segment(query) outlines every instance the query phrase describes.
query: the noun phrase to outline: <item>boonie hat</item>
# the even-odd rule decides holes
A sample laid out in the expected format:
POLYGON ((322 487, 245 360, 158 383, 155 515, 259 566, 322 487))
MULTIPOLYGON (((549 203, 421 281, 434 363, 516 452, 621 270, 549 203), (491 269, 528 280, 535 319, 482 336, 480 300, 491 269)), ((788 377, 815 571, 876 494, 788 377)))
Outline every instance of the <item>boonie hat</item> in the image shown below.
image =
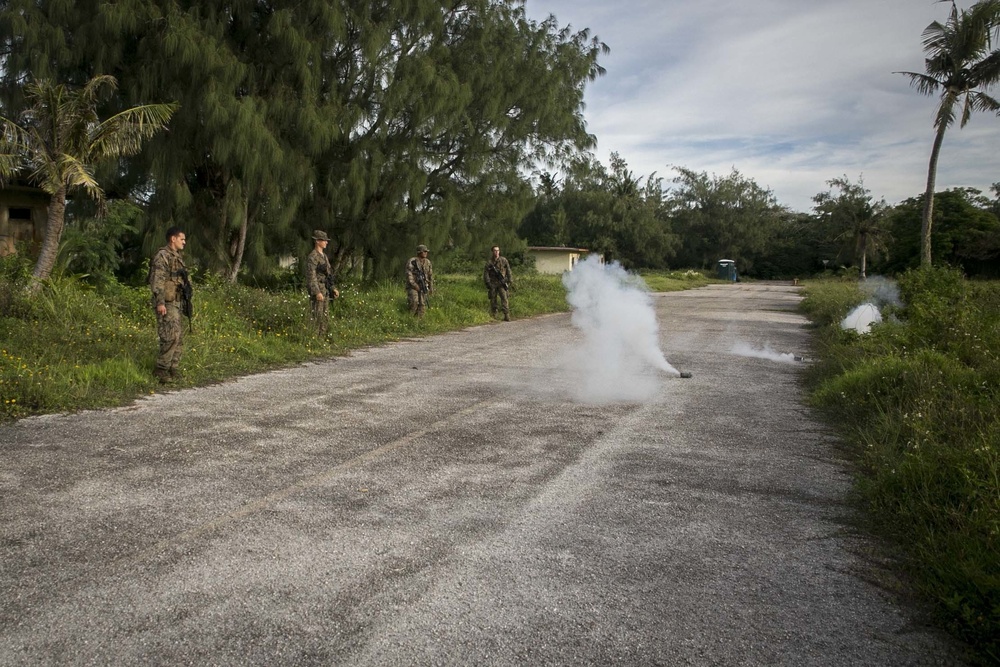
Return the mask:
POLYGON ((319 230, 315 230, 312 237, 314 240, 325 241, 329 241, 328 235, 323 231, 319 230))
POLYGON ((427 246, 422 244, 417 246, 416 250, 418 253, 421 252, 429 252, 429 250, 427 246))

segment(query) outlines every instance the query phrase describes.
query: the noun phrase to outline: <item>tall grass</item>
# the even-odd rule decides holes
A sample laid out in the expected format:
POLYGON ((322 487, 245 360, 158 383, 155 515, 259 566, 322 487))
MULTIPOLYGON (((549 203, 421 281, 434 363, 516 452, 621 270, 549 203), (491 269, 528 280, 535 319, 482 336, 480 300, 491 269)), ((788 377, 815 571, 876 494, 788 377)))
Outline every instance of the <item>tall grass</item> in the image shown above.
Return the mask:
POLYGON ((974 648, 974 660, 988 665, 1000 662, 1000 318, 1000 283, 970 283, 952 269, 912 270, 898 280, 903 305, 894 316, 864 335, 842 330, 838 322, 863 299, 855 284, 830 282, 809 284, 803 306, 819 327, 816 338, 820 361, 811 374, 812 398, 843 431, 859 462, 858 496, 874 529, 895 544, 917 587, 933 602, 945 626, 974 648))
MULTIPOLYGON (((113 281, 103 281, 98 289, 77 278, 57 278, 49 282, 38 296, 30 299, 24 289, 31 271, 22 258, 0 257, 0 422, 30 415, 125 404, 140 395, 162 390, 152 375, 158 343, 148 288, 126 287, 113 281)), ((309 299, 302 291, 282 290, 272 291, 227 284, 211 276, 196 276, 194 329, 185 333, 181 386, 192 386, 312 359, 343 354, 350 349, 490 322, 486 292, 478 275, 440 275, 425 318, 418 320, 409 315, 401 280, 368 286, 342 284, 341 297, 332 303, 328 336, 319 337, 311 320, 309 299)), ((512 316, 516 318, 566 310, 565 292, 558 276, 515 275, 516 290, 511 299, 512 316)))
POLYGON ((664 292, 679 291, 707 285, 713 283, 725 282, 715 278, 709 278, 704 272, 692 270, 680 270, 676 271, 640 271, 639 275, 652 292, 664 292))

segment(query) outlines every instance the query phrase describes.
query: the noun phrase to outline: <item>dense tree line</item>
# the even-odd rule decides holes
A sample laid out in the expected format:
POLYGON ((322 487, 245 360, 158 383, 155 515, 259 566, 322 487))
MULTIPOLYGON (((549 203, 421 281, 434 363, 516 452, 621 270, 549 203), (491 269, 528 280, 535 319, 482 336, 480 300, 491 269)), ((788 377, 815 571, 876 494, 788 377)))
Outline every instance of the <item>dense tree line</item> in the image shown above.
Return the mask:
MULTIPOLYGON (((152 134, 143 152, 75 169, 107 197, 103 218, 84 197, 72 198, 61 263, 71 270, 99 274, 102 269, 137 274, 167 227, 178 223, 187 231, 192 262, 229 280, 272 274, 281 261, 305 255, 313 228, 325 229, 333 239, 329 250, 337 271, 356 270, 371 280, 394 274, 418 242, 435 248, 437 259, 459 265, 497 242, 513 255, 526 244, 582 246, 633 268, 711 268, 720 257, 735 259, 743 276, 787 277, 852 266, 860 274, 901 270, 929 260, 928 247, 936 247, 935 262, 955 265, 972 274, 1000 275, 1000 203, 968 188, 914 197, 894 206, 873 199, 861 179, 832 178, 810 212, 794 212, 778 203, 772 192, 736 170, 722 176, 674 166, 672 178, 636 175, 616 153, 606 167, 589 152, 595 144, 582 117, 584 85, 604 72, 598 61, 607 48, 585 30, 574 33, 549 20, 532 22, 517 0, 127 0, 9 0, 0 7, 0 115, 13 116, 31 106, 26 95, 38 81, 76 91, 113 76, 117 85, 88 112, 94 122, 149 103, 172 110, 167 131, 152 134)), ((949 23, 928 26, 928 74, 907 73, 923 93, 947 87, 948 53, 960 51, 974 61, 993 47, 980 28, 995 24, 997 0, 982 0, 990 21, 977 21, 953 10, 949 23), (971 37, 959 28, 970 20, 979 31, 971 37)), ((965 82, 963 121, 989 100, 965 82)), ((952 118, 956 99, 946 98, 937 122, 939 140, 952 118)))
POLYGON ((559 29, 553 17, 540 23, 526 18, 523 5, 513 0, 268 0, 8 0, 0 12, 1 96, 3 110, 22 108, 24 84, 39 79, 82 85, 98 74, 114 75, 120 87, 105 103, 105 114, 146 101, 179 105, 167 132, 155 136, 139 157, 112 163, 98 176, 110 197, 133 198, 144 204, 144 254, 160 241, 157 231, 176 223, 188 229, 189 251, 203 267, 235 280, 241 271, 268 272, 284 256, 301 254, 314 227, 329 230, 334 263, 361 262, 368 277, 391 274, 419 241, 460 254, 516 240, 515 231, 534 196, 526 175, 544 165, 558 164, 594 144, 582 117, 584 84, 603 73, 597 58, 608 49, 588 33, 559 29))
POLYGON ((552 173, 546 173, 541 176, 537 202, 520 226, 519 233, 533 245, 582 247, 619 261, 627 267, 665 268, 678 247, 678 237, 672 230, 667 212, 662 180, 652 176, 647 179, 635 176, 619 156, 612 153, 610 169, 588 156, 575 160, 562 180, 552 173))
MULTIPOLYGON (((922 258, 921 225, 923 194, 891 206, 873 197, 860 176, 856 182, 845 175, 828 181, 829 190, 815 194, 812 212, 794 212, 778 203, 771 191, 735 170, 722 177, 678 167, 670 185, 664 185, 663 178, 635 176, 620 157, 612 153, 609 170, 592 159, 578 161, 562 182, 549 173, 540 180, 535 208, 526 216, 519 232, 535 245, 562 245, 587 248, 619 261, 628 268, 713 268, 720 258, 735 259, 741 274, 761 278, 783 278, 849 270, 863 277, 870 272, 896 273, 920 265, 922 258)), ((1000 184, 993 186, 997 199, 989 199, 973 188, 955 189, 937 193, 932 240, 937 253, 934 262, 959 267, 970 275, 1000 276, 1000 184)))

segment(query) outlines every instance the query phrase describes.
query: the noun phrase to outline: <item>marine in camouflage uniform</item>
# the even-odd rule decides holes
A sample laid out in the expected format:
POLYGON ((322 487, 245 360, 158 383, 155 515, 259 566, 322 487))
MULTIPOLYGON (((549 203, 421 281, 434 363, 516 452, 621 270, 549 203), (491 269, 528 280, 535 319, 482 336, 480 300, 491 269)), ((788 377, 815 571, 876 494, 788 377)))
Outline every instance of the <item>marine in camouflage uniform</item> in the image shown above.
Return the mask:
POLYGON ((417 255, 409 259, 406 264, 406 286, 409 309, 411 314, 422 318, 426 310, 428 296, 434 292, 432 266, 428 256, 429 251, 426 245, 418 245, 417 250, 417 255))
POLYGON ((500 249, 497 245, 491 248, 491 258, 484 267, 483 279, 488 291, 491 316, 495 317, 500 309, 503 313, 503 321, 510 321, 509 292, 512 286, 512 276, 508 260, 500 255, 500 249))
POLYGON ((179 227, 172 227, 166 231, 167 244, 156 252, 151 262, 149 276, 149 282, 152 293, 152 302, 157 318, 157 330, 159 341, 159 349, 154 374, 162 382, 170 382, 178 377, 178 367, 183 348, 182 303, 182 290, 186 268, 183 261, 182 252, 186 244, 186 235, 179 227))
MULTIPOLYGON (((323 231, 315 230, 312 238, 315 243, 314 249, 308 256, 306 262, 306 277, 307 289, 311 299, 313 320, 316 324, 319 335, 325 336, 328 330, 329 322, 328 310, 330 297, 339 297, 339 291, 334 287, 328 288, 327 277, 332 275, 332 268, 329 260, 324 251, 329 241, 328 235, 323 231)), ((329 285, 333 284, 331 278, 329 285)))

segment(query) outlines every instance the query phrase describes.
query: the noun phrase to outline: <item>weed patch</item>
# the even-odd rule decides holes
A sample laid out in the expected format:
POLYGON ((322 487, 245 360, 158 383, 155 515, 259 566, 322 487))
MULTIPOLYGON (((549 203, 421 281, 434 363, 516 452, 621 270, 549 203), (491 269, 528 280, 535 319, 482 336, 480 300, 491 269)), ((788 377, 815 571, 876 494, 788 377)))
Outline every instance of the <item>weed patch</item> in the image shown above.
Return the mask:
POLYGON ((973 647, 975 661, 993 665, 1000 657, 1000 409, 1000 283, 970 283, 949 269, 919 269, 903 275, 899 282, 903 305, 896 317, 876 326, 865 336, 841 330, 838 322, 862 297, 856 285, 830 282, 809 285, 803 307, 817 325, 817 352, 821 360, 810 375, 811 400, 837 425, 855 453, 859 472, 857 487, 865 516, 873 529, 897 545, 916 586, 933 602, 944 625, 973 647))
MULTIPOLYGON (((31 268, 14 256, 0 260, 0 422, 30 415, 125 404, 139 396, 161 390, 152 373, 158 343, 149 289, 129 287, 107 279, 95 286, 76 277, 55 278, 34 298, 26 296, 31 268)), ((479 275, 440 275, 425 318, 417 321, 409 314, 401 281, 366 286, 349 283, 340 286, 341 297, 331 304, 329 335, 321 337, 314 331, 309 300, 304 291, 284 289, 271 291, 226 283, 213 276, 197 276, 192 327, 186 329, 182 362, 183 380, 177 386, 193 386, 317 358, 341 355, 352 349, 489 322, 487 296, 479 275)), ((515 275, 517 290, 512 298, 512 313, 515 318, 566 310, 565 292, 558 277, 533 274, 515 275)))

